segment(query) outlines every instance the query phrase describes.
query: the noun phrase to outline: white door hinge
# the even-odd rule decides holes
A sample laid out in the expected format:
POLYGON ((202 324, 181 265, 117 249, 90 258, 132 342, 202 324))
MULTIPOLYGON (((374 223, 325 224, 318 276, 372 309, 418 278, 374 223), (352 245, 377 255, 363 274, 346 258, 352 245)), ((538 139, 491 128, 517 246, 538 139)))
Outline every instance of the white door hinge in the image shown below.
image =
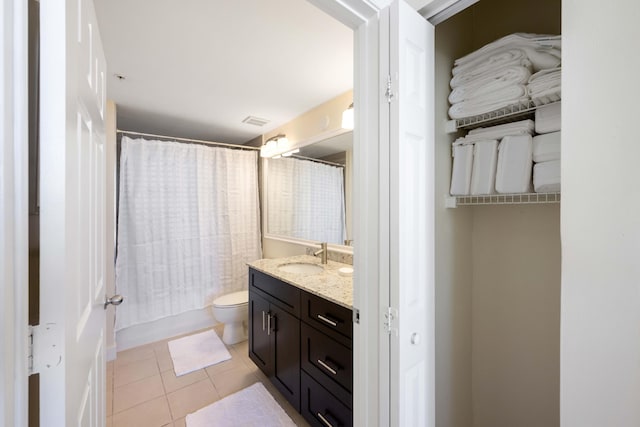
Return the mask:
POLYGON ((47 369, 54 368, 61 365, 62 357, 61 345, 58 339, 58 329, 56 323, 46 323, 46 324, 34 326, 29 326, 28 342, 28 369, 29 375, 40 373, 47 369))
POLYGON ((394 98, 394 94, 392 88, 392 80, 390 75, 388 75, 387 78, 387 84, 385 94, 386 100, 387 98, 387 103, 391 103, 394 98))
POLYGON ((387 308, 384 314, 384 327, 387 334, 392 335, 398 336, 397 322, 398 316, 398 310, 392 307, 387 307, 387 308))

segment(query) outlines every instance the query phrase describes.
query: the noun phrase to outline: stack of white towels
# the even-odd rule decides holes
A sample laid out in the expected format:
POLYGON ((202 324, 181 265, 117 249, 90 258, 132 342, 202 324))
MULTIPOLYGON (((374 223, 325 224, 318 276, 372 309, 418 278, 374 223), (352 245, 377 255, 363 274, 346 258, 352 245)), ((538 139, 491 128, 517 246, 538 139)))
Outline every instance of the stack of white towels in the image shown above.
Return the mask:
POLYGON ((464 195, 483 195, 499 193, 525 193, 531 191, 531 183, 533 144, 532 135, 536 127, 531 119, 490 127, 471 130, 466 137, 459 138, 453 143, 452 152, 454 157, 450 193, 455 196, 464 195))
POLYGON ((560 192, 560 145, 561 141, 560 122, 560 102, 538 108, 536 112, 536 122, 527 120, 490 127, 471 130, 466 137, 459 138, 452 144, 453 164, 450 194, 454 196, 528 193, 532 191, 543 193, 552 192, 560 192))
POLYGON ((449 115, 453 120, 491 112, 515 104, 530 100, 528 84, 532 74, 541 70, 555 69, 561 65, 561 36, 555 36, 520 33, 515 33, 495 41, 455 61, 450 84, 452 91, 449 97, 450 104, 449 115))
POLYGON ((533 137, 533 160, 535 164, 533 168, 533 184, 535 192, 560 192, 561 187, 560 183, 561 167, 560 169, 561 133, 561 102, 539 107, 536 111, 536 120, 535 124, 537 136, 533 137))

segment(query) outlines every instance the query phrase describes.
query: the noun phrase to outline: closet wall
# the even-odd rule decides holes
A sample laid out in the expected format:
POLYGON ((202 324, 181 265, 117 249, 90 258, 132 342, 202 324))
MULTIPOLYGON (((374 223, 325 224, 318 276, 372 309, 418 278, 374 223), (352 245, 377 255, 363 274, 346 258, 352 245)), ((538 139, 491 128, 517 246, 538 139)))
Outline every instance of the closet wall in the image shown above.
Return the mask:
POLYGON ((436 221, 436 426, 443 427, 558 426, 559 422, 560 271, 560 205, 523 205, 444 208, 444 197, 448 194, 451 170, 451 144, 458 135, 443 132, 447 116, 450 73, 453 60, 507 34, 515 32, 560 34, 560 1, 483 0, 436 27, 436 123, 437 187, 442 201, 437 208, 436 221))

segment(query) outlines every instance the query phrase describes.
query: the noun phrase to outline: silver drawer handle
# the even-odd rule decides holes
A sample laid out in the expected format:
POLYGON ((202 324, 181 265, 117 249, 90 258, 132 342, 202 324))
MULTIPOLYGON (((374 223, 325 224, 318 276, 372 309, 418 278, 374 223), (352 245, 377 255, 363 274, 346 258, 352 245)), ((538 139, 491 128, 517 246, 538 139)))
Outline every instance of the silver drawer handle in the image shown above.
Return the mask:
POLYGON ((319 412, 318 411, 317 415, 321 420, 327 427, 335 427, 319 412))
POLYGON ((317 362, 328 371, 334 375, 337 375, 337 371, 332 368, 324 362, 322 360, 318 359, 317 362))
POLYGON ((327 323, 332 326, 336 327, 337 325, 337 323, 333 321, 322 315, 318 314, 317 317, 318 318, 323 321, 327 323))
POLYGON ((265 331, 265 313, 266 312, 262 311, 262 330, 265 331))
POLYGON ((271 319, 272 317, 270 313, 267 316, 267 334, 270 335, 271 329, 271 319))

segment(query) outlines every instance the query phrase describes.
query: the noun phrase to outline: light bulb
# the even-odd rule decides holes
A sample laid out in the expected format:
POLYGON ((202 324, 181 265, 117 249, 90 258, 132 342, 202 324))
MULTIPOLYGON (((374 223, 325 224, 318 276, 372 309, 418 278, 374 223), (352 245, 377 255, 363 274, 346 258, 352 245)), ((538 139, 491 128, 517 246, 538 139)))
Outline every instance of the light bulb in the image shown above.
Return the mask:
POLYGON ((351 107, 342 112, 342 128, 347 129, 354 129, 354 111, 353 107, 351 107))

